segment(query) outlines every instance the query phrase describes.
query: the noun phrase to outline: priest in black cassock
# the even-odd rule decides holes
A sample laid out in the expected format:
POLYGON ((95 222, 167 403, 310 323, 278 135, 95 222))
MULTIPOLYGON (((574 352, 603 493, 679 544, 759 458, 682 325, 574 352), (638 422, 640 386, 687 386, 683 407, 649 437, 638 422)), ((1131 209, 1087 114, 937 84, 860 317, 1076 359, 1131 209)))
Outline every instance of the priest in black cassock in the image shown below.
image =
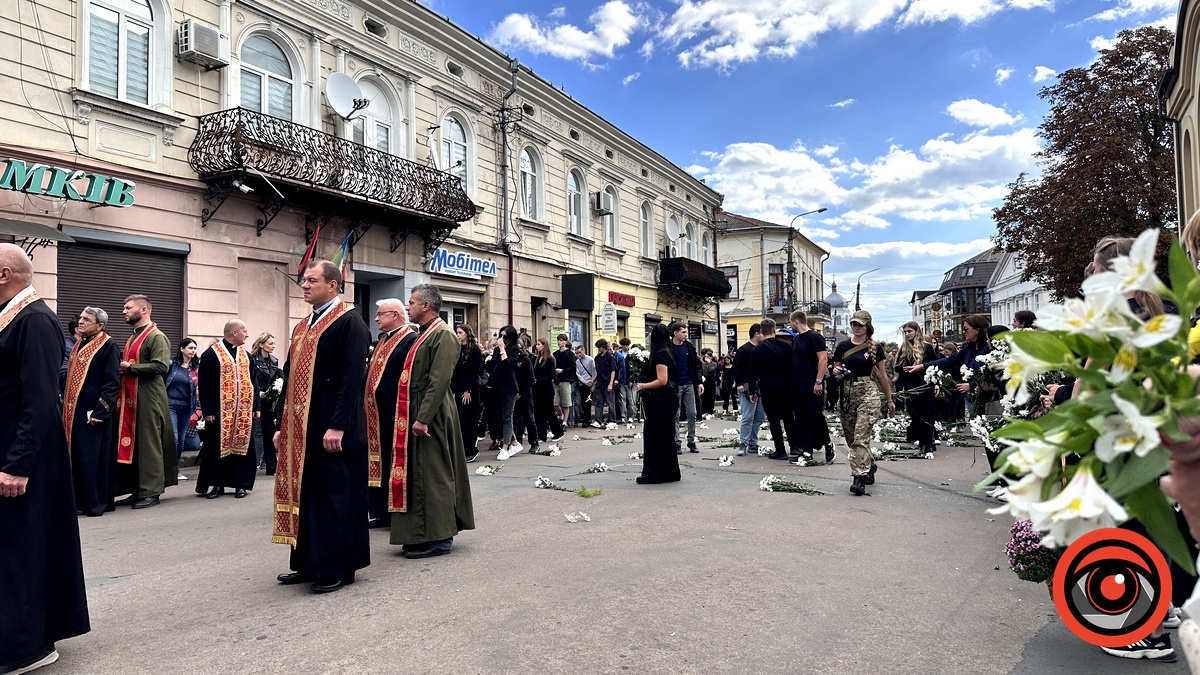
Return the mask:
POLYGON ((33 266, 21 247, 0 243, 0 412, 0 533, 0 672, 28 671, 58 660, 55 642, 90 631, 70 462, 59 402, 59 372, 64 354, 63 335, 55 314, 40 300, 32 286, 33 266))
POLYGON ((368 328, 353 306, 338 298, 341 270, 329 261, 315 261, 305 269, 301 285, 304 299, 314 310, 294 328, 284 373, 284 391, 275 438, 278 455, 275 489, 273 542, 292 545, 290 564, 293 573, 278 575, 282 584, 312 583, 311 591, 321 593, 336 591, 353 582, 355 571, 370 565, 367 498, 368 458, 363 397, 369 339, 368 328))
POLYGON ((397 412, 398 389, 406 358, 416 338, 416 333, 408 323, 407 309, 400 299, 388 298, 377 302, 376 322, 381 332, 381 338, 375 347, 368 365, 366 388, 364 400, 367 425, 369 466, 369 512, 371 528, 387 528, 391 522, 388 499, 389 487, 382 479, 386 467, 391 467, 397 412))
POLYGON ((226 488, 234 489, 236 498, 244 498, 253 487, 256 470, 256 454, 251 448, 254 420, 260 416, 260 397, 252 372, 249 355, 243 347, 248 337, 248 330, 243 320, 231 319, 223 327, 223 338, 201 354, 198 370, 198 387, 201 411, 205 422, 200 459, 200 470, 195 491, 211 500, 224 495, 226 488))
POLYGON ((94 517, 102 516, 106 510, 111 510, 110 468, 115 462, 112 421, 120 388, 119 361, 119 345, 104 331, 109 317, 102 308, 86 306, 78 318, 78 339, 69 353, 63 393, 63 420, 71 455, 77 509, 81 513, 94 517))

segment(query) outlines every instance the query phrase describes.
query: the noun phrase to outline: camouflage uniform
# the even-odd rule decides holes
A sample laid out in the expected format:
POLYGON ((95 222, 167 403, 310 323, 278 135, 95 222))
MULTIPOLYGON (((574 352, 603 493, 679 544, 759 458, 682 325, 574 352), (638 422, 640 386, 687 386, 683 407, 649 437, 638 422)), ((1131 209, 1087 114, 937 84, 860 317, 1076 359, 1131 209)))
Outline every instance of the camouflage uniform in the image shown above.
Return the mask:
POLYGON ((864 476, 868 475, 874 463, 870 445, 873 438, 874 426, 880 415, 882 395, 878 387, 871 377, 859 377, 844 390, 840 418, 846 442, 849 447, 849 460, 852 476, 864 476))

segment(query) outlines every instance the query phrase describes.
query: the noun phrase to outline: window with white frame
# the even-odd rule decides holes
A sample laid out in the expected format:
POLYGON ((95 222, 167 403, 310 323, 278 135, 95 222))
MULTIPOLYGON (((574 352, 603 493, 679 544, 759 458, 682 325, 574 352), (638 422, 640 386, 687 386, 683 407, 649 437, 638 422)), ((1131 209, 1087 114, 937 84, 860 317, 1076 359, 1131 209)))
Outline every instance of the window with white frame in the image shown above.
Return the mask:
POLYGON ((379 86, 369 79, 364 79, 358 82, 363 97, 371 101, 368 106, 356 114, 352 128, 352 136, 354 142, 391 154, 403 155, 403 135, 399 133, 400 119, 393 107, 393 99, 379 86))
POLYGON ((653 257, 653 246, 654 242, 653 231, 653 210, 650 202, 644 202, 641 207, 640 212, 641 255, 645 257, 653 257))
POLYGON ((569 231, 573 234, 584 235, 583 218, 585 204, 583 198, 585 187, 583 179, 577 170, 572 169, 568 174, 567 181, 568 215, 569 221, 569 231))
POLYGON ((619 208, 619 198, 615 189, 612 185, 605 187, 604 193, 610 196, 612 207, 612 213, 608 215, 604 216, 604 241, 605 245, 613 248, 618 248, 620 242, 619 221, 620 217, 619 208))
POLYGON ((706 230, 701 237, 700 257, 700 261, 707 265, 711 259, 711 241, 709 233, 706 230))
POLYGON ((542 172, 538 155, 532 148, 527 147, 522 149, 519 158, 520 201, 521 215, 525 219, 537 221, 541 219, 541 210, 542 172))
POLYGON ((696 236, 695 227, 690 221, 685 225, 684 236, 684 257, 694 260, 696 259, 696 236))
POLYGON ((731 292, 723 298, 727 299, 740 299, 741 293, 739 279, 739 269, 737 265, 731 266, 723 266, 719 268, 726 280, 731 285, 731 292))
POLYGON ((240 105, 244 108, 289 120, 294 118, 294 84, 292 67, 284 52, 276 42, 264 35, 252 35, 242 46, 240 52, 241 67, 240 74, 240 105))
POLYGON ((466 129, 462 120, 456 115, 451 114, 446 116, 443 120, 441 128, 441 161, 443 169, 461 180, 463 188, 469 192, 468 186, 470 171, 470 167, 472 160, 466 129))
POLYGON ((155 20, 148 0, 91 0, 88 5, 88 80, 91 91, 115 98, 145 105, 150 103, 150 58, 155 20))

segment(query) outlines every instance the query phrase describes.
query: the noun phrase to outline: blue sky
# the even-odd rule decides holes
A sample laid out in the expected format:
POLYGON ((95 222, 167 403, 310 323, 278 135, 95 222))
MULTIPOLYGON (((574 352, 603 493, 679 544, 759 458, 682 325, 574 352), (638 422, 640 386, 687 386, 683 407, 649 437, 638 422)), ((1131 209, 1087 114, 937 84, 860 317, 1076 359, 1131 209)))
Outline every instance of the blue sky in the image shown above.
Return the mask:
POLYGON ((910 316, 907 302, 913 290, 938 287, 946 268, 989 247, 995 229, 990 215, 1021 170, 1036 174, 1037 129, 1048 107, 1036 94, 1064 69, 1087 66, 1121 29, 1152 24, 1175 28, 1176 0, 573 0, 425 0, 425 4, 514 57, 609 121, 723 193, 727 210, 786 224, 796 214, 823 206, 829 211, 804 217, 802 231, 832 253, 825 267, 826 285, 836 277, 841 292, 851 291, 860 272, 880 267, 863 278, 862 303, 884 336, 910 316))

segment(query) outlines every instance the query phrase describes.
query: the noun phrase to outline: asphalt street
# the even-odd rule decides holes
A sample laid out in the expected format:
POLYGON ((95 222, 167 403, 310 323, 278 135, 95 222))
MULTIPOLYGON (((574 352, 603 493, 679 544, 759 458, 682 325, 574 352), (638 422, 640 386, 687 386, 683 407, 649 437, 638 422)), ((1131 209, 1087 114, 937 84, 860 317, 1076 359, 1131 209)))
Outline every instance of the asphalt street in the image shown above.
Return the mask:
MULTIPOLYGON (((681 483, 639 487, 640 461, 628 456, 642 448, 635 429, 570 431, 557 458, 519 453, 494 476, 471 475, 477 527, 458 536, 452 555, 421 561, 404 560, 382 530, 372 531, 372 562, 353 585, 330 595, 314 595, 304 586, 279 586, 274 576, 287 570, 288 548, 271 544, 271 477, 261 477, 248 499, 201 500, 190 481, 170 489, 156 508, 80 519, 93 632, 58 644, 62 659, 45 673, 580 673, 1155 673, 1187 673, 1186 665, 1117 660, 1074 638, 1057 619, 1044 586, 1020 581, 1008 569, 1003 549, 1011 519, 986 513, 995 501, 970 489, 985 473, 981 449, 944 446, 933 460, 885 461, 868 498, 851 496, 844 444, 833 465, 802 468, 756 456, 736 458, 732 466, 718 467, 721 431, 735 423, 710 419, 699 454, 683 454, 681 483), (770 473, 805 482, 830 494, 764 493, 758 482, 770 473), (533 487, 539 474, 564 486, 603 489, 593 498, 533 487), (611 467, 604 473, 580 474, 599 461, 611 467), (564 516, 583 510, 591 520, 572 523, 564 516)), ((501 464, 485 452, 471 468, 501 464)))

